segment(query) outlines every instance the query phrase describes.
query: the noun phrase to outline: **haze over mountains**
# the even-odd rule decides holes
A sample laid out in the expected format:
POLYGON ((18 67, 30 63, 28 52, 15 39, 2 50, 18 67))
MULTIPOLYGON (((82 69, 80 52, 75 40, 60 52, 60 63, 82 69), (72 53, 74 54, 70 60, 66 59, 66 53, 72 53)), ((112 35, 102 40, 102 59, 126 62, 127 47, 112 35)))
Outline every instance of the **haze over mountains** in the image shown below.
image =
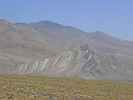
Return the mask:
POLYGON ((132 53, 133 46, 133 42, 121 40, 99 31, 88 33, 74 27, 66 26, 56 23, 48 21, 44 21, 29 23, 14 23, 4 20, 0 20, 0 74, 37 74, 55 76, 78 77, 86 79, 133 79, 133 51, 132 53))

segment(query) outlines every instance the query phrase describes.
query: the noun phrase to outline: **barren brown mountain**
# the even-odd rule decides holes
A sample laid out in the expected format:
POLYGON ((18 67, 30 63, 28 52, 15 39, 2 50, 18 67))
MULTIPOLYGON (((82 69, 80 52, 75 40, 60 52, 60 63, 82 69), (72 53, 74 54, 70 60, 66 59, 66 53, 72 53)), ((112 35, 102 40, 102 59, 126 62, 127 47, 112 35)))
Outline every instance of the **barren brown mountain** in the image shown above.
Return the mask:
POLYGON ((89 33, 73 27, 67 26, 63 26, 63 25, 48 21, 43 21, 31 23, 15 23, 4 20, 0 20, 0 73, 3 74, 40 74, 54 76, 78 77, 88 79, 133 79, 133 51, 132 53, 133 46, 133 42, 121 40, 111 36, 103 32, 98 31, 89 33))

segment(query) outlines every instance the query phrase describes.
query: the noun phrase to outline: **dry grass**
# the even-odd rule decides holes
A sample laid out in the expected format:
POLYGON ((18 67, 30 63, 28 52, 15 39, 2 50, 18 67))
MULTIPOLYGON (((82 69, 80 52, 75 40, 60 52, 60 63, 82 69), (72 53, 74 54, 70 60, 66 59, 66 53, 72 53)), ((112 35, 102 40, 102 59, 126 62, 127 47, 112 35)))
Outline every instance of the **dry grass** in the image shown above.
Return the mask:
POLYGON ((0 79, 0 100, 133 100, 133 86, 131 83, 114 81, 105 81, 87 80, 74 79, 58 78, 53 78, 41 76, 2 76, 1 74, 0 79))

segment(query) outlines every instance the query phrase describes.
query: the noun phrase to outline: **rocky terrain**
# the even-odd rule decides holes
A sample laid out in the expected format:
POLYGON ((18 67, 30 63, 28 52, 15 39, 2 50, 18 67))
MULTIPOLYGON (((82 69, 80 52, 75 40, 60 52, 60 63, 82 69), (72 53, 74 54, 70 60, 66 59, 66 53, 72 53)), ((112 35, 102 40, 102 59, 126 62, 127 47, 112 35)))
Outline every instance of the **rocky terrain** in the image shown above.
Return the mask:
POLYGON ((67 26, 63 26, 63 25, 48 21, 44 21, 29 23, 17 23, 11 22, 4 20, 0 20, 0 74, 34 74, 54 76, 61 77, 78 77, 86 79, 121 79, 119 80, 127 79, 125 80, 133 79, 133 51, 132 53, 133 46, 133 42, 118 39, 107 34, 103 32, 98 31, 94 32, 85 32, 79 29, 73 27, 67 26))

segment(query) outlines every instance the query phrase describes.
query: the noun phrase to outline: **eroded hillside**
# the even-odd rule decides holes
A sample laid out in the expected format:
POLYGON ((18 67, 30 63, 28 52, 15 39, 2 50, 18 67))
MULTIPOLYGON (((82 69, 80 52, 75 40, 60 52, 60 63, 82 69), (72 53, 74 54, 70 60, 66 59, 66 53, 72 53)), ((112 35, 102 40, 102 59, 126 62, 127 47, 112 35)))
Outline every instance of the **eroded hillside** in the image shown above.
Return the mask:
POLYGON ((120 40, 108 35, 103 32, 98 31, 90 33, 85 32, 73 27, 67 26, 63 26, 63 25, 47 21, 44 21, 32 23, 14 23, 3 20, 0 20, 0 74, 37 74, 55 76, 78 77, 86 79, 120 79, 118 80, 125 79, 133 79, 133 67, 132 69, 133 63, 132 61, 133 57, 133 51, 132 53, 133 46, 133 42, 120 40))

